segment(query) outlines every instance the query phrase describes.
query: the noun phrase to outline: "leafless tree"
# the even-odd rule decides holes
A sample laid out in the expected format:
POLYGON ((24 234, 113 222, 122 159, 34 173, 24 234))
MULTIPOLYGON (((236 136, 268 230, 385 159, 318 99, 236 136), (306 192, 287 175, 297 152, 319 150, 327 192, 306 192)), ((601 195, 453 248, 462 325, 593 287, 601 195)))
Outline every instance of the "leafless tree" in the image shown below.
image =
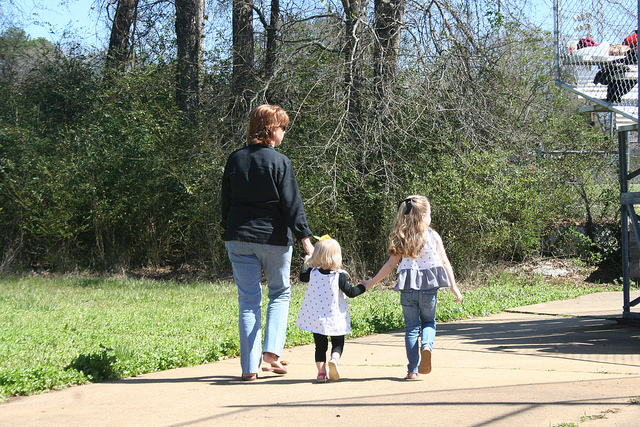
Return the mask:
POLYGON ((107 55, 107 63, 111 68, 122 70, 124 69, 132 54, 133 50, 132 38, 134 33, 132 30, 135 20, 136 12, 138 4, 138 0, 118 0, 117 3, 115 15, 113 19, 109 44, 107 55))
POLYGON ((362 40, 366 22, 366 2, 359 0, 342 0, 345 23, 344 32, 346 40, 343 51, 344 63, 344 81, 347 103, 346 110, 348 113, 348 124, 354 138, 358 142, 362 137, 363 114, 362 107, 363 103, 364 67, 364 53, 366 47, 362 40))
POLYGON ((231 117, 236 118, 243 119, 247 114, 250 107, 250 102, 252 94, 252 89, 254 85, 254 39, 253 16, 253 7, 252 0, 233 0, 232 20, 233 50, 232 54, 233 58, 233 66, 231 88, 232 99, 231 106, 231 117))
POLYGON ((405 0, 375 0, 375 21, 374 25, 376 38, 374 47, 373 60, 374 89, 376 96, 377 117, 382 120, 390 114, 390 103, 393 96, 393 89, 396 79, 396 72, 398 64, 398 53, 404 24, 405 0))
MULTIPOLYGON (((278 39, 278 34, 277 34, 280 15, 280 0, 271 0, 270 20, 266 27, 266 49, 264 67, 264 77, 266 81, 270 80, 274 77, 277 59, 278 39)), ((270 97, 267 92, 267 101, 270 102, 270 97)))
POLYGON ((192 123, 198 123, 198 111, 200 104, 200 90, 202 66, 204 27, 204 0, 176 0, 176 19, 175 24, 177 48, 177 89, 176 96, 179 109, 184 112, 192 123))

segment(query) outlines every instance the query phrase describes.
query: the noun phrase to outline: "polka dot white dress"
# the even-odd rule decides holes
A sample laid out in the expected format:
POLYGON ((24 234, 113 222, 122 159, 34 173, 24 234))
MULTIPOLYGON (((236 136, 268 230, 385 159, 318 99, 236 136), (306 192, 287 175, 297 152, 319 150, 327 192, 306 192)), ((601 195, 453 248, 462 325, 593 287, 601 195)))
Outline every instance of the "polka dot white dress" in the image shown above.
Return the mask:
POLYGON ((332 271, 328 274, 323 274, 315 268, 310 271, 310 278, 297 320, 296 325, 305 330, 327 336, 338 336, 345 335, 351 332, 347 297, 339 288, 339 275, 348 273, 341 270, 332 271))

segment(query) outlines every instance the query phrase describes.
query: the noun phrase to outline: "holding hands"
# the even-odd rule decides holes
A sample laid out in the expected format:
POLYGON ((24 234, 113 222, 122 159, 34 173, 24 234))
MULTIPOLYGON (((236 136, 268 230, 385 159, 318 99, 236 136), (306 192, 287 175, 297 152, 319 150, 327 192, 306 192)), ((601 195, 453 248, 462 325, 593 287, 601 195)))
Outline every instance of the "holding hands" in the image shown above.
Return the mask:
POLYGON ((359 282, 357 283, 364 285, 367 290, 368 290, 375 285, 374 284, 371 279, 369 280, 359 280, 359 282))

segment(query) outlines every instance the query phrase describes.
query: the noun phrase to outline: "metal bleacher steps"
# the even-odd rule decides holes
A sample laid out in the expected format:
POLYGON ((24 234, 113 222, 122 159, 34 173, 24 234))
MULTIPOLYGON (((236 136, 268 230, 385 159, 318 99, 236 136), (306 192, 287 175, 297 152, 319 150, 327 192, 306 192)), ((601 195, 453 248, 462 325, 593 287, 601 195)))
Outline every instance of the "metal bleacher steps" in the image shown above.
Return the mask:
MULTIPOLYGON (((638 85, 636 84, 629 92, 622 96, 621 102, 615 103, 609 103, 606 101, 607 95, 607 86, 600 84, 594 84, 594 77, 600 68, 596 65, 577 65, 574 67, 575 85, 570 90, 589 102, 589 104, 579 108, 579 112, 611 112, 615 113, 615 121, 617 129, 630 126, 637 125, 638 119, 638 85)), ((630 65, 629 70, 624 77, 628 80, 637 80, 638 76, 638 69, 637 65, 630 65)))

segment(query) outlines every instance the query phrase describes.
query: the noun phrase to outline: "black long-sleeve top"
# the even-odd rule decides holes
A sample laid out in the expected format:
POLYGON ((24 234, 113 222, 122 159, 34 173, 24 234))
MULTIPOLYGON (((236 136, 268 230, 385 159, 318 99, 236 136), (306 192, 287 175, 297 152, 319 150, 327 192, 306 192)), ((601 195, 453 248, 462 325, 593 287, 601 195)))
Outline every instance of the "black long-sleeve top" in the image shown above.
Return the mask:
POLYGON ((293 244, 292 233, 298 240, 313 235, 308 225, 295 175, 290 161, 286 156, 278 152, 273 147, 253 144, 234 151, 228 158, 222 180, 221 195, 222 225, 224 229, 223 240, 227 241, 236 240, 280 246, 289 246, 293 244))
MULTIPOLYGON (((351 286, 348 282, 349 277, 347 273, 341 271, 339 274, 339 288, 348 298, 353 298, 366 292, 365 286, 361 284, 355 286, 351 286)), ((313 267, 306 267, 303 265, 301 269, 299 277, 302 282, 308 283, 310 279, 310 274, 313 267)), ((322 274, 330 274, 332 270, 327 270, 319 268, 318 267, 318 271, 322 274)))

